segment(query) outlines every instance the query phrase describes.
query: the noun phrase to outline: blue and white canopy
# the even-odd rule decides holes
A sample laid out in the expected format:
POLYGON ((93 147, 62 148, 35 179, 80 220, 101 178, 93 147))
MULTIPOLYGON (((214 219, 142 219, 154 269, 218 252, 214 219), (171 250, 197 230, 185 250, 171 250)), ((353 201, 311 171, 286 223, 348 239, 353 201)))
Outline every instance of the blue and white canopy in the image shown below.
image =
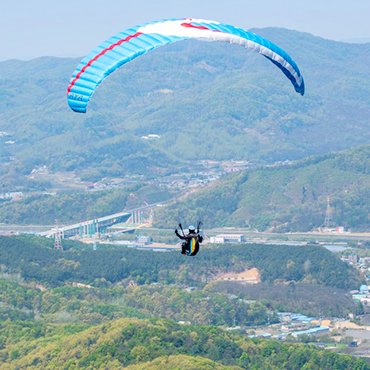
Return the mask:
POLYGON ((71 77, 67 95, 69 106, 76 112, 85 113, 90 98, 99 84, 110 74, 122 65, 155 48, 178 41, 189 39, 199 39, 225 42, 242 46, 248 49, 254 50, 271 60, 290 80, 297 92, 304 96, 304 80, 296 64, 286 52, 268 40, 245 30, 213 21, 198 19, 178 19, 174 20, 164 20, 145 24, 131 28, 119 33, 105 41, 95 48, 82 60, 71 77))

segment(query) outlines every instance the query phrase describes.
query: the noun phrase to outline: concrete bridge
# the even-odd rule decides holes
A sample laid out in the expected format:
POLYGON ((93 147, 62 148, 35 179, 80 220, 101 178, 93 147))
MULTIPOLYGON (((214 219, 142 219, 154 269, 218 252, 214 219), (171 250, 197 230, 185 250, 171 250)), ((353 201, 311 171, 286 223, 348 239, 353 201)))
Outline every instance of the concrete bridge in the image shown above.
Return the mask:
POLYGON ((97 218, 67 226, 63 226, 39 233, 39 235, 47 237, 54 237, 57 232, 62 238, 75 237, 79 237, 80 239, 87 238, 100 237, 105 235, 107 228, 119 223, 128 223, 126 232, 132 230, 145 223, 148 217, 147 216, 153 209, 157 207, 157 204, 152 204, 110 215, 103 217, 97 218))

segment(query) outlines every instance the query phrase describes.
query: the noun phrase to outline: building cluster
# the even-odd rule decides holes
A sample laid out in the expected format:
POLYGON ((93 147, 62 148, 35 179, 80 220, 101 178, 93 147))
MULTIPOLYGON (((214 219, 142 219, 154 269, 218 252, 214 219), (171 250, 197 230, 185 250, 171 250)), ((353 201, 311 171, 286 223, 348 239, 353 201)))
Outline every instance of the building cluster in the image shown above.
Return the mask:
POLYGON ((360 257, 356 254, 352 254, 345 257, 346 256, 341 257, 341 260, 349 264, 360 271, 361 272, 366 276, 369 281, 370 279, 370 257, 360 257))
POLYGON ((149 140, 159 139, 160 137, 160 135, 154 134, 147 134, 149 135, 141 136, 142 139, 149 140))
POLYGON ((331 320, 321 320, 307 316, 302 314, 290 313, 278 313, 279 317, 282 324, 280 330, 285 333, 297 338, 300 335, 306 334, 311 335, 315 335, 327 332, 329 332, 329 327, 331 324, 331 320))
POLYGON ((158 178, 152 182, 159 187, 163 187, 171 189, 176 189, 195 188, 204 186, 218 179, 226 173, 242 171, 243 170, 253 168, 253 166, 247 161, 235 161, 231 160, 227 161, 221 161, 201 160, 196 162, 184 172, 170 175, 158 178), (195 167, 197 171, 192 171, 195 167))
POLYGON ((366 285, 361 285, 359 289, 360 290, 357 290, 351 291, 352 296, 353 300, 357 301, 362 303, 365 308, 369 307, 370 309, 370 286, 366 285))
MULTIPOLYGON (((159 176, 154 179, 146 182, 160 188, 170 189, 174 190, 190 188, 196 188, 204 186, 218 179, 221 175, 220 173, 212 171, 206 171, 190 172, 187 168, 187 172, 169 175, 161 177, 159 176)), ((104 179, 96 183, 87 185, 87 190, 92 190, 97 191, 118 188, 122 188, 136 183, 145 181, 144 176, 133 176, 129 177, 112 180, 104 179)))
POLYGON ((30 174, 31 175, 37 174, 42 175, 42 174, 47 175, 45 174, 50 174, 50 170, 49 169, 46 165, 41 165, 43 166, 37 166, 33 168, 30 174))
POLYGON ((151 181, 152 184, 160 188, 175 189, 196 188, 204 186, 220 178, 221 174, 215 171, 209 171, 205 170, 205 171, 190 172, 174 174, 162 177, 159 177, 151 181))
POLYGON ((226 173, 233 172, 238 172, 247 169, 249 169, 253 166, 247 161, 224 161, 222 167, 224 172, 228 172, 226 173))
POLYGON ((6 200, 10 200, 11 199, 16 200, 20 199, 24 196, 23 192, 8 192, 4 193, 0 193, 0 199, 6 200))
POLYGON ((138 248, 150 245, 153 241, 151 237, 149 236, 145 236, 137 235, 135 239, 135 241, 127 240, 120 240, 115 242, 115 244, 117 244, 129 247, 138 248))
POLYGON ((353 264, 357 264, 359 261, 359 257, 356 255, 348 255, 347 259, 343 258, 341 259, 344 260, 346 262, 352 263, 353 264))
POLYGON ((215 244, 235 243, 243 243, 245 242, 245 238, 244 235, 240 234, 220 234, 218 235, 210 238, 210 243, 215 244))
POLYGON ((348 227, 344 226, 335 226, 331 227, 326 227, 320 228, 321 231, 327 233, 340 233, 338 234, 347 233, 351 233, 351 231, 348 227))
POLYGON ((272 338, 276 339, 283 340, 289 335, 297 338, 301 335, 317 335, 330 332, 331 320, 321 320, 316 318, 308 317, 302 314, 298 313, 283 312, 279 312, 278 315, 280 324, 274 325, 278 330, 278 334, 266 333, 262 333, 255 335, 250 335, 251 338, 256 337, 272 338))
POLYGON ((146 245, 150 245, 152 242, 153 241, 151 237, 149 236, 145 236, 137 235, 135 240, 135 244, 137 244, 139 246, 146 245))
POLYGON ((139 176, 131 176, 133 177, 129 178, 120 179, 116 181, 107 181, 107 179, 104 179, 96 183, 87 185, 87 190, 92 191, 90 190, 99 191, 111 189, 124 188, 131 185, 135 184, 141 181, 143 177, 139 176))

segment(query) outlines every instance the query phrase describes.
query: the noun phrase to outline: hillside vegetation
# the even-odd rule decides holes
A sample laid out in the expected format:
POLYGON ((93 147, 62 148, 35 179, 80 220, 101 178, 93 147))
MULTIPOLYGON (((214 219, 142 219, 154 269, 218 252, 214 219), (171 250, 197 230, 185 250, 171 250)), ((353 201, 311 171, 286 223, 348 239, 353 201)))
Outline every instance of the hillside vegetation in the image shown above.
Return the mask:
POLYGON ((258 169, 231 175, 184 200, 164 209, 158 211, 155 221, 157 227, 166 227, 172 220, 180 219, 191 223, 195 219, 202 219, 207 228, 225 226, 251 227, 259 230, 292 231, 309 231, 324 224, 327 196, 330 196, 333 210, 333 225, 343 225, 355 230, 367 231, 370 223, 370 205, 368 201, 370 193, 370 170, 368 165, 370 158, 370 146, 364 146, 338 153, 307 158, 289 165, 258 169))
POLYGON ((202 286, 217 277, 220 272, 240 272, 248 268, 256 267, 260 271, 262 281, 273 283, 277 281, 300 281, 341 288, 355 288, 361 281, 357 272, 325 248, 317 246, 312 247, 261 245, 257 244, 203 248, 196 259, 185 258, 177 252, 162 253, 143 251, 125 247, 107 247, 94 251, 91 246, 71 241, 65 243, 65 252, 53 249, 53 241, 38 237, 0 237, 0 260, 6 271, 19 274, 29 281, 38 281, 55 287, 74 281, 96 285, 108 283, 116 283, 126 279, 133 279, 140 284, 155 282, 170 284, 176 283, 189 285, 202 286))
POLYGON ((214 327, 191 326, 182 326, 170 321, 156 320, 121 319, 107 322, 99 326, 63 325, 58 327, 46 326, 43 331, 35 332, 34 328, 25 326, 20 333, 16 335, 16 329, 21 329, 18 324, 14 324, 4 349, 0 349, 0 362, 3 369, 32 367, 41 368, 71 368, 118 369, 132 364, 131 369, 146 369, 163 364, 165 369, 176 363, 181 368, 218 369, 264 368, 275 369, 295 369, 303 367, 314 369, 330 368, 365 369, 370 368, 366 361, 343 355, 339 355, 307 346, 292 344, 283 344, 276 341, 264 341, 252 340, 236 335, 230 335, 214 327))
POLYGON ((45 57, 26 62, 13 60, 0 63, 0 130, 12 135, 0 138, 0 158, 4 165, 1 172, 3 186, 18 184, 36 165, 47 165, 53 170, 77 171, 85 179, 134 173, 149 176, 176 171, 186 160, 203 159, 245 159, 265 163, 340 150, 369 142, 368 118, 370 111, 370 84, 368 78, 370 73, 369 44, 359 45, 331 41, 303 33, 276 28, 254 30, 283 47, 298 64, 306 81, 307 93, 303 98, 294 92, 290 83, 275 66, 259 55, 236 46, 219 43, 183 42, 160 48, 139 58, 116 72, 99 87, 92 99, 86 115, 72 113, 66 102, 66 91, 69 79, 79 60, 45 57), (140 137, 151 133, 160 134, 159 140, 147 141, 140 137))
POLYGON ((130 209, 149 204, 160 202, 167 200, 175 194, 164 189, 160 189, 154 186, 146 186, 142 184, 138 184, 133 186, 127 186, 123 188, 101 191, 95 191, 79 193, 69 193, 53 195, 41 194, 43 195, 36 195, 15 201, 6 201, 0 202, 0 222, 11 224, 29 224, 34 225, 38 224, 45 225, 51 224, 53 220, 57 219, 61 224, 72 224, 87 220, 121 212, 126 209, 130 209))
POLYGON ((65 251, 53 250, 53 240, 31 236, 4 237, 0 239, 0 365, 1 369, 31 368, 40 369, 73 368, 112 369, 126 367, 133 369, 163 368, 232 369, 295 369, 299 368, 318 369, 327 368, 370 369, 368 363, 363 360, 337 354, 307 345, 266 340, 250 339, 246 336, 226 331, 221 328, 240 326, 244 332, 249 328, 278 322, 276 311, 282 307, 287 309, 300 307, 290 300, 298 299, 304 305, 303 297, 294 293, 295 282, 290 282, 283 306, 274 293, 269 297, 255 297, 256 293, 219 282, 207 283, 216 273, 242 270, 247 266, 258 266, 265 281, 263 288, 267 292, 275 281, 277 291, 281 282, 290 280, 301 281, 296 287, 301 293, 306 289, 312 291, 309 310, 316 313, 314 302, 329 296, 331 300, 319 308, 320 315, 345 315, 349 312, 357 312, 354 304, 348 300, 344 291, 333 287, 353 287, 361 282, 354 270, 325 249, 318 247, 276 247, 266 250, 266 246, 254 245, 236 247, 204 248, 196 258, 185 258, 177 253, 159 253, 102 245, 95 251, 85 244, 64 240, 65 251), (192 283, 196 289, 186 289, 192 283))

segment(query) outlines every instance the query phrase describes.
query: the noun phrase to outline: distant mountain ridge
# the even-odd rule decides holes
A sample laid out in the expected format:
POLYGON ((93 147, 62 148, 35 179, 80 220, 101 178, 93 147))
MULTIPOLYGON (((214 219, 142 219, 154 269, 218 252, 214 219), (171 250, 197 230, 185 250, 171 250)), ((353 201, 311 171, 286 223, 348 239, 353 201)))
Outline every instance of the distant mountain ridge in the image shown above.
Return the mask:
POLYGON ((358 43, 362 44, 366 43, 370 43, 370 38, 363 37, 361 38, 356 38, 346 39, 340 40, 341 42, 352 43, 358 43))
POLYGON ((368 119, 370 112, 370 44, 349 44, 327 40, 304 33, 278 28, 252 30, 276 43, 289 53, 299 66, 306 82, 306 95, 302 97, 295 93, 290 84, 277 68, 260 56, 236 46, 218 43, 180 42, 151 52, 126 65, 103 82, 94 95, 86 115, 73 114, 66 103, 66 90, 70 76, 80 59, 44 57, 25 62, 15 60, 0 62, 0 131, 8 132, 12 136, 0 138, 0 158, 3 164, 1 174, 16 181, 15 175, 9 172, 12 167, 19 174, 27 174, 35 164, 45 164, 56 170, 76 170, 83 174, 94 172, 94 177, 134 173, 156 175, 158 167, 171 172, 184 160, 205 159, 244 159, 265 163, 320 154, 369 143, 368 119), (160 134, 160 139, 147 143, 140 137, 151 133, 160 134), (15 144, 4 144, 11 139, 15 144))

